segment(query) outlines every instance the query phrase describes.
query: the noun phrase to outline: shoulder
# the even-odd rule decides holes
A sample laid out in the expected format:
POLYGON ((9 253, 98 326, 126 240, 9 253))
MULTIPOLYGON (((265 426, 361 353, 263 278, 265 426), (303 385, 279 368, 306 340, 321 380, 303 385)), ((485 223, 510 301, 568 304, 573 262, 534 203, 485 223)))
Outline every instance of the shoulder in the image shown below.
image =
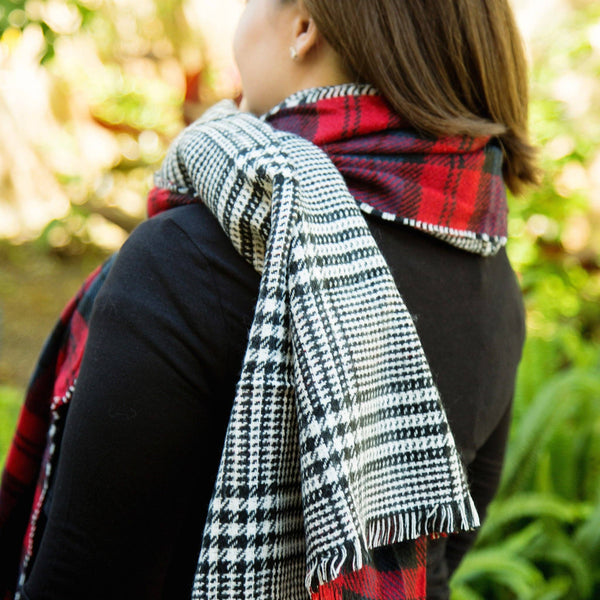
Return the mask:
POLYGON ((162 284, 181 288, 182 293, 188 292, 210 291, 213 295, 221 291, 229 292, 229 288, 236 287, 255 289, 259 276, 238 254, 214 217, 206 207, 200 204, 194 204, 171 209, 141 223, 132 233, 119 253, 115 271, 124 269, 153 276, 162 275, 162 284))
POLYGON ((244 349, 255 306, 260 276, 238 254, 208 209, 200 204, 171 209, 140 224, 132 233, 120 251, 95 303, 94 311, 106 319, 112 315, 120 321, 123 328, 137 329, 143 347, 152 344, 179 346, 178 355, 193 349, 194 360, 201 360, 217 372, 239 369, 240 354, 244 349))
POLYGON ((188 246, 202 253, 213 248, 217 248, 228 254, 231 245, 215 218, 203 204, 192 204, 169 209, 141 223, 131 234, 125 243, 121 252, 133 252, 141 250, 156 251, 162 249, 171 254, 177 250, 185 250, 188 246))

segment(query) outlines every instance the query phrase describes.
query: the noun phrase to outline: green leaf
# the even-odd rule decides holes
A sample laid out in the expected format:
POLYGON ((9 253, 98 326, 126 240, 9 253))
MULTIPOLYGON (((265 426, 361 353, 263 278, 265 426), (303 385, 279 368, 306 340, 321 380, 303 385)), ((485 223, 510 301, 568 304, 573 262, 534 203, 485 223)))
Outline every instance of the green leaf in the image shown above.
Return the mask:
POLYGON ((23 402, 24 392, 17 388, 6 386, 0 386, 0 414, 3 416, 0 420, 0 470, 2 469, 6 455, 14 434, 16 422, 23 402))
POLYGON ((535 591, 543 585, 544 578, 541 572, 525 558, 514 555, 502 548, 493 548, 484 550, 478 550, 467 555, 453 576, 453 586, 466 586, 478 580, 485 580, 493 585, 498 585, 511 591, 519 598, 524 600, 532 597, 535 591))
POLYGON ((592 509, 589 504, 569 502, 550 494, 530 492, 517 494, 507 499, 495 500, 490 506, 487 518, 478 536, 477 545, 483 547, 506 536, 506 532, 513 526, 525 519, 529 520, 538 519, 551 519, 563 524, 572 524, 589 516, 592 509))
POLYGON ((556 525, 553 527, 546 527, 541 535, 525 550, 524 555, 537 565, 541 565, 545 571, 556 573, 567 572, 572 588, 577 591, 577 598, 589 598, 593 587, 594 574, 586 559, 585 553, 556 525))
POLYGON ((469 586, 465 585, 451 585, 451 591, 450 600, 485 600, 483 596, 482 596, 469 586))
POLYGON ((571 587, 571 582, 569 578, 564 576, 558 576, 553 578, 534 594, 531 600, 564 600, 571 597, 569 594, 571 587))
POLYGON ((511 438, 498 497, 505 497, 516 493, 535 467, 537 457, 555 431, 559 428, 583 397, 600 397, 600 379, 593 370, 574 369, 554 375, 541 389, 535 397, 527 413, 523 415, 511 438))
POLYGON ((577 528, 574 537, 575 544, 581 548, 587 559, 591 564, 597 567, 600 565, 600 504, 598 504, 594 511, 586 521, 577 528))

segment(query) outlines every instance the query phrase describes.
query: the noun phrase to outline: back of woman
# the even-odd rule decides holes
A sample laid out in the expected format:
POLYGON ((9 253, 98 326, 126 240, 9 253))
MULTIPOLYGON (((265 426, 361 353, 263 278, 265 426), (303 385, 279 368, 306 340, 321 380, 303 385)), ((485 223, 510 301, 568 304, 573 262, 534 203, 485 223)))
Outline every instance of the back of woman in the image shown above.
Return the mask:
POLYGON ((51 423, 50 442, 26 471, 43 473, 38 483, 9 462, 5 478, 20 482, 3 493, 19 510, 3 510, 0 533, 8 589, 16 584, 14 540, 25 539, 19 590, 22 598, 186 598, 291 598, 312 597, 341 598, 347 589, 365 598, 448 599, 448 579, 475 538, 475 527, 497 489, 510 420, 511 400, 524 337, 523 306, 515 277, 506 256, 506 184, 514 193, 537 178, 527 135, 527 83, 521 44, 506 0, 399 2, 395 0, 250 0, 238 28, 234 47, 244 89, 243 115, 230 106, 214 110, 174 142, 149 197, 150 220, 138 227, 119 254, 86 284, 63 318, 28 397, 29 410, 51 423))

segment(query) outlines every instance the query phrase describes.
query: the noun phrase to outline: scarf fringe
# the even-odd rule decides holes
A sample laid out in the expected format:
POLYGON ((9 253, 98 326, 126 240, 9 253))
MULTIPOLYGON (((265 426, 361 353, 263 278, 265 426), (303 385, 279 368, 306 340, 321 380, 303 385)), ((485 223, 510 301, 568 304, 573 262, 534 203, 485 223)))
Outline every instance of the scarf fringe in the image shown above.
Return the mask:
POLYGON ((423 535, 431 535, 441 531, 452 532, 474 529, 480 525, 476 508, 470 495, 466 495, 461 501, 452 501, 446 504, 436 506, 431 511, 425 508, 397 515, 392 515, 384 519, 373 521, 367 525, 366 538, 366 544, 368 548, 375 548, 401 542, 410 539, 415 539, 423 535))
POLYGON ((307 566, 305 585, 309 592, 316 593, 320 586, 335 580, 342 575, 351 571, 355 572, 372 562, 370 550, 418 538, 422 536, 437 537, 441 531, 449 533, 476 529, 480 524, 478 513, 470 494, 466 494, 462 501, 454 501, 429 509, 421 509, 391 516, 368 523, 366 527, 365 540, 346 544, 334 555, 315 560, 307 566))
POLYGON ((316 593, 319 587, 334 580, 344 573, 351 572, 355 572, 363 568, 369 561, 369 553, 367 548, 358 540, 353 543, 349 542, 338 548, 336 554, 325 558, 317 559, 307 564, 307 573, 305 581, 305 585, 307 590, 312 593, 316 593))

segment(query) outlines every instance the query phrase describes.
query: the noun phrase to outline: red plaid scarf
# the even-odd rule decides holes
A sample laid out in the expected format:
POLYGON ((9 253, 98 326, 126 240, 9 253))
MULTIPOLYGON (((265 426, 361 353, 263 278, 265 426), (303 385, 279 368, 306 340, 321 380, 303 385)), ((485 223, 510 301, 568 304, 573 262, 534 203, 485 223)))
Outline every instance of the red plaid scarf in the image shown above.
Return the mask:
MULTIPOLYGON (((506 198, 501 172, 501 151, 490 139, 461 137, 430 139, 411 129, 372 88, 354 88, 346 93, 273 110, 265 118, 273 127, 300 135, 323 149, 343 175, 351 192, 367 213, 439 234, 462 232, 476 239, 495 240, 500 246, 506 238, 506 198)), ((88 324, 93 302, 113 262, 113 257, 91 274, 78 293, 64 310, 41 355, 28 390, 2 476, 0 491, 0 595, 6 600, 13 597, 19 562, 26 564, 35 553, 44 525, 40 516, 51 474, 59 454, 52 440, 58 440, 68 405, 79 370, 88 332, 88 324)), ((426 542, 420 539, 402 552, 403 560, 383 560, 322 586, 311 600, 341 600, 349 594, 358 600, 425 600, 426 542)), ((170 208, 199 201, 198 199, 154 188, 148 197, 148 213, 150 217, 170 208)))
POLYGON ((442 232, 468 232, 496 238, 505 238, 507 209, 505 188, 501 176, 502 155, 500 149, 486 138, 462 136, 433 139, 420 135, 395 113, 380 95, 370 94, 325 98, 318 101, 272 112, 267 118, 275 128, 294 133, 311 141, 324 150, 344 177, 350 191, 365 211, 410 224, 432 225, 442 232))
MULTIPOLYGON (((421 135, 396 114, 386 101, 370 87, 357 88, 363 93, 321 98, 314 102, 307 101, 290 107, 274 109, 264 117, 275 128, 297 134, 323 149, 344 177, 350 191, 366 213, 439 234, 458 233, 469 237, 495 241, 495 249, 505 242, 507 234, 507 206, 505 186, 502 177, 502 152, 495 142, 487 137, 476 138, 465 136, 431 138, 421 135)), ((166 190, 153 189, 149 197, 148 210, 150 217, 172 206, 198 201, 166 190)))

